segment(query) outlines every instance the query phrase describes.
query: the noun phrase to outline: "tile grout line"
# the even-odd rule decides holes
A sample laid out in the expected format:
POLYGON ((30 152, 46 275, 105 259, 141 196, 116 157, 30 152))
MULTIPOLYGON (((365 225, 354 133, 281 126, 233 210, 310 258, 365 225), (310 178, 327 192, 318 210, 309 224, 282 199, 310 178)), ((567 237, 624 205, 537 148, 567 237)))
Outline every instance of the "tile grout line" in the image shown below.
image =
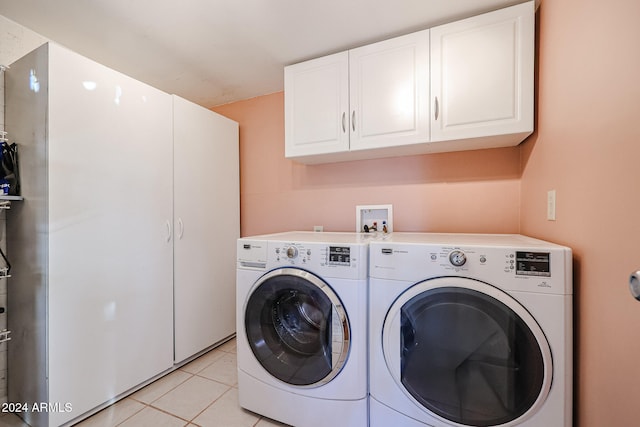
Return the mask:
MULTIPOLYGON (((199 416, 230 391, 237 387, 237 383, 232 385, 198 374, 214 364, 226 355, 238 356, 235 348, 228 350, 217 347, 211 350, 223 353, 220 357, 204 366, 195 373, 189 372, 183 369, 197 360, 197 358, 162 377, 155 381, 159 381, 177 371, 181 371, 189 376, 184 379, 150 402, 148 403, 133 396, 145 388, 153 385, 154 383, 149 384, 131 395, 124 397, 121 401, 128 399, 143 405, 141 409, 130 415, 120 422, 115 425, 120 426, 146 409, 153 409, 185 422, 189 425, 200 426, 192 421, 199 416), (195 377, 207 380, 227 387, 227 390, 210 403, 190 420, 184 418, 159 407, 154 406, 153 403, 157 401, 188 381, 195 377)), ((117 402, 110 406, 112 407, 119 403, 117 402)), ((199 357, 206 356, 208 352, 199 357)), ((259 423, 261 418, 257 419, 259 423)), ((223 347, 226 343, 221 345, 223 347)))
MULTIPOLYGON (((141 412, 148 406, 145 403, 144 407, 132 414, 120 422, 115 425, 117 426, 121 425, 141 412)), ((137 399, 136 401, 138 402, 137 399)), ((142 403, 141 401, 140 403, 142 403)))
POLYGON ((194 424, 198 426, 199 425, 194 422, 194 420, 212 406, 217 402, 225 395, 230 391, 233 390, 233 386, 229 386, 229 389, 222 393, 219 397, 215 399, 208 405, 191 419, 189 422, 194 424))

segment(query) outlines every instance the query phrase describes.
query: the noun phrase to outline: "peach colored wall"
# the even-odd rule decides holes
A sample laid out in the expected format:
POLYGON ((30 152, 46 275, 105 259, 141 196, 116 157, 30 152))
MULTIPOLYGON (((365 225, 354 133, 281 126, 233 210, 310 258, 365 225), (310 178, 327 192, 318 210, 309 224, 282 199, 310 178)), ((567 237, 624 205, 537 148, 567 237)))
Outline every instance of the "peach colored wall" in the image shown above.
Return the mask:
POLYGON ((574 248, 576 364, 576 425, 587 427, 640 425, 637 403, 640 390, 640 304, 631 297, 627 287, 629 274, 640 267, 640 84, 640 0, 543 0, 539 12, 539 85, 537 134, 521 146, 523 163, 521 217, 521 232, 565 244, 574 248), (557 221, 545 221, 546 191, 557 190, 557 221))
POLYGON ((218 106, 214 110, 240 123, 241 213, 241 232, 243 236, 290 230, 312 230, 314 225, 323 225, 326 231, 355 231, 355 205, 393 204, 394 231, 427 231, 509 233, 518 231, 520 178, 519 147, 371 160, 307 166, 284 158, 284 97, 282 91, 244 101, 218 106))
POLYGON ((628 273, 640 267, 640 199, 636 194, 640 186, 640 29, 640 2, 636 0, 543 0, 538 13, 538 37, 537 132, 519 147, 463 153, 439 154, 311 166, 306 166, 284 159, 283 98, 282 92, 218 107, 214 110, 240 122, 242 236, 324 225, 326 230, 351 231, 355 225, 355 205, 393 203, 396 231, 519 232, 564 244, 574 248, 574 275, 576 355, 575 390, 576 426, 588 427, 640 425, 635 402, 640 394, 640 373, 636 370, 640 360, 640 303, 633 300, 627 289, 628 273), (546 191, 557 190, 557 221, 546 221, 546 191))

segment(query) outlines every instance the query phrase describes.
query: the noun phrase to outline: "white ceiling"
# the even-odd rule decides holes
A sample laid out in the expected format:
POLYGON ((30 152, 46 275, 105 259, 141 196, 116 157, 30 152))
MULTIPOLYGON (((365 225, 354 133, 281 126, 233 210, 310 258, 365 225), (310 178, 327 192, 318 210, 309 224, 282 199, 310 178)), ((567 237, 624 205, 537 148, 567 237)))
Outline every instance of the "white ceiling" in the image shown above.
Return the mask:
POLYGON ((201 0, 0 0, 0 14, 40 34, 81 54, 170 93, 176 94, 207 107, 283 90, 283 66, 355 47, 518 3, 523 0, 201 0))

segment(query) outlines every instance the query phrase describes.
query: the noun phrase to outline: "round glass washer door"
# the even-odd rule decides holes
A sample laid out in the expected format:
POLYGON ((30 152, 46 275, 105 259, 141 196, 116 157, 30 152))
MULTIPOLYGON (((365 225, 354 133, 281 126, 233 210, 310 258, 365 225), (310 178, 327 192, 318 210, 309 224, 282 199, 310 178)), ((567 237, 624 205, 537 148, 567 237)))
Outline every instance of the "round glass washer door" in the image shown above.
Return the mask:
POLYGON ((387 366, 398 385, 412 401, 432 416, 447 425, 462 426, 507 426, 516 425, 533 415, 544 402, 550 390, 552 378, 552 362, 550 346, 539 325, 526 309, 504 292, 483 282, 459 277, 445 277, 419 282, 399 296, 388 312, 383 327, 383 350, 387 366))
POLYGON ((341 371, 346 362, 349 351, 351 336, 348 318, 341 302, 337 295, 327 283, 308 271, 294 268, 282 268, 270 272, 261 277, 252 288, 244 306, 245 331, 250 347, 257 360, 268 373, 287 384, 302 387, 316 387, 328 383, 341 371))

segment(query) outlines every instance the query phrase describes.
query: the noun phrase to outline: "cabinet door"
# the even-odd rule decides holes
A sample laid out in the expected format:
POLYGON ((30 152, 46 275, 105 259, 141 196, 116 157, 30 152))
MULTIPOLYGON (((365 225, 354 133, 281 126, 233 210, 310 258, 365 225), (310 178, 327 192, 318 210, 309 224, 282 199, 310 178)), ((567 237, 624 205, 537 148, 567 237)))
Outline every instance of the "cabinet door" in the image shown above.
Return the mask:
POLYGON ((296 157, 320 154, 344 152, 349 150, 348 95, 348 79, 349 65, 347 51, 317 59, 285 67, 285 157, 296 157))
POLYGON ((429 31, 425 30, 359 48, 349 51, 350 80, 351 132, 350 149, 357 150, 428 142, 429 136, 428 102, 429 96, 429 31))
MULTIPOLYGON (((173 272, 171 232, 172 202, 172 96, 51 43, 49 69, 48 210, 48 353, 49 401, 54 402, 73 402, 73 412, 50 414, 51 425, 59 425, 173 367, 173 272)), ((44 77, 34 73, 33 82, 44 77)))
POLYGON ((209 110, 174 95, 174 211, 175 219, 174 265, 175 361, 179 362, 229 336, 235 332, 235 272, 236 264, 234 248, 239 234, 239 177, 238 124, 209 110))
POLYGON ((522 4, 431 29, 431 94, 432 102, 431 125, 431 141, 439 141, 521 133, 514 143, 518 143, 533 130, 534 38, 534 1, 522 4))

